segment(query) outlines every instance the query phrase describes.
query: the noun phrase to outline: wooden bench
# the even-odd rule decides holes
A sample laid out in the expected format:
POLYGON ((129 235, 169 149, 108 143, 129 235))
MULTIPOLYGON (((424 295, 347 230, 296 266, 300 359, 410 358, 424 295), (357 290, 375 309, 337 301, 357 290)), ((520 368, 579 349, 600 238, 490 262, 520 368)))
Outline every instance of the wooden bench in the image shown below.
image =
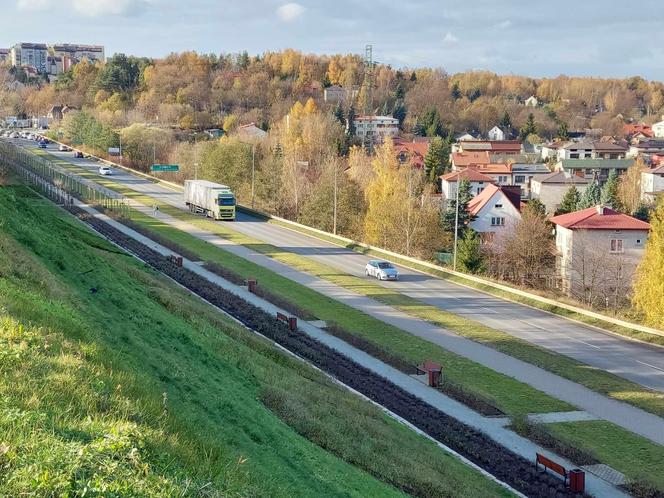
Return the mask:
POLYGON ((541 454, 536 453, 536 468, 539 468, 539 465, 543 465, 545 473, 547 468, 563 477, 566 485, 569 474, 568 471, 561 465, 548 458, 541 454))

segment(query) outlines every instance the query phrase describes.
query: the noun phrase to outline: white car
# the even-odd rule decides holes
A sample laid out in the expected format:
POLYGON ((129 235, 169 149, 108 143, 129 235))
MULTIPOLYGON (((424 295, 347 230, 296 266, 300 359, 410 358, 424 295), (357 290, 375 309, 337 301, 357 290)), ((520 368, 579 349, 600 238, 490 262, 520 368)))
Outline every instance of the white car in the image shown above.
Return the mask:
POLYGON ((370 260, 367 264, 365 270, 366 275, 369 276, 374 277, 380 280, 398 280, 399 277, 397 268, 388 261, 380 260, 370 260))
POLYGON ((63 144, 60 144, 58 150, 62 152, 67 152, 71 150, 69 147, 63 144))
POLYGON ((112 175, 112 169, 108 166, 100 166, 99 170, 99 174, 102 175, 106 176, 107 175, 112 175))

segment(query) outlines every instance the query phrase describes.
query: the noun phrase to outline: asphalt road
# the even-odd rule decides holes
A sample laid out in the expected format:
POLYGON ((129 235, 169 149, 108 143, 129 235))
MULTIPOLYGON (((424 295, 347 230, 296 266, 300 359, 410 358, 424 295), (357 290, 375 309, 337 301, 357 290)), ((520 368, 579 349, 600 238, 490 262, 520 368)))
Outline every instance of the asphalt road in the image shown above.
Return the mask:
MULTIPOLYGON (((545 348, 571 357, 590 366, 605 370, 655 390, 664 391, 664 348, 625 339, 530 307, 505 300, 406 268, 400 267, 400 281, 379 283, 384 286, 445 310, 460 315, 545 348)), ((364 268, 369 257, 309 236, 239 213, 233 229, 257 239, 320 262, 353 275, 364 277, 364 268)), ((186 211, 181 193, 115 168, 113 179, 139 192, 146 194, 186 211)), ((50 144, 47 152, 92 171, 98 170, 99 163, 86 159, 75 159, 72 152, 58 152, 56 146, 50 144)), ((13 140, 28 148, 36 147, 35 141, 13 140)))

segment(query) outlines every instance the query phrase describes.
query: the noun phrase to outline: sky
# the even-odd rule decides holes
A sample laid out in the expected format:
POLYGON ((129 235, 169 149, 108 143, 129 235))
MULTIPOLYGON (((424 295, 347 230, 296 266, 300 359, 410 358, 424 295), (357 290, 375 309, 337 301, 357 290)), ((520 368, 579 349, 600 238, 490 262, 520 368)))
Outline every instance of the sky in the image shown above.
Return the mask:
POLYGON ((651 80, 664 80, 664 6, 661 0, 642 0, 636 4, 614 0, 501 1, 495 0, 327 0, 243 0, 0 0, 0 48, 20 42, 104 44, 107 56, 117 52, 140 56, 161 57, 175 51, 194 50, 200 53, 231 53, 246 50, 252 55, 287 48, 318 54, 363 53, 366 44, 373 44, 374 60, 400 68, 437 67, 451 73, 472 69, 487 69, 498 73, 544 77, 562 74, 621 78, 638 75, 651 80))

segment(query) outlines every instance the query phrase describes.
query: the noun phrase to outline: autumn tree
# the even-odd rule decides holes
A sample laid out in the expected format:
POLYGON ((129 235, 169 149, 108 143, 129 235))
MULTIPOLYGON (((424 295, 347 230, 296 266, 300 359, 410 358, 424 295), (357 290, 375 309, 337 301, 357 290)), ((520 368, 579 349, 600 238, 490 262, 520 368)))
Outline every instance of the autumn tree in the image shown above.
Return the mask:
POLYGON ((664 278, 662 278, 662 269, 664 269, 664 198, 660 198, 659 202, 651 218, 651 227, 643 258, 638 268, 634 285, 634 293, 633 302, 637 309, 643 313, 647 324, 660 329, 664 329, 664 278))
POLYGON ((617 191, 617 197, 626 213, 631 214, 637 211, 641 202, 641 176, 642 170, 647 166, 640 160, 636 160, 621 177, 619 183, 617 191))
POLYGON ((130 160, 137 167, 145 171, 149 169, 150 165, 156 163, 162 163, 168 159, 170 150, 174 140, 173 132, 169 130, 164 130, 143 124, 137 123, 121 130, 122 140, 123 156, 130 160))

